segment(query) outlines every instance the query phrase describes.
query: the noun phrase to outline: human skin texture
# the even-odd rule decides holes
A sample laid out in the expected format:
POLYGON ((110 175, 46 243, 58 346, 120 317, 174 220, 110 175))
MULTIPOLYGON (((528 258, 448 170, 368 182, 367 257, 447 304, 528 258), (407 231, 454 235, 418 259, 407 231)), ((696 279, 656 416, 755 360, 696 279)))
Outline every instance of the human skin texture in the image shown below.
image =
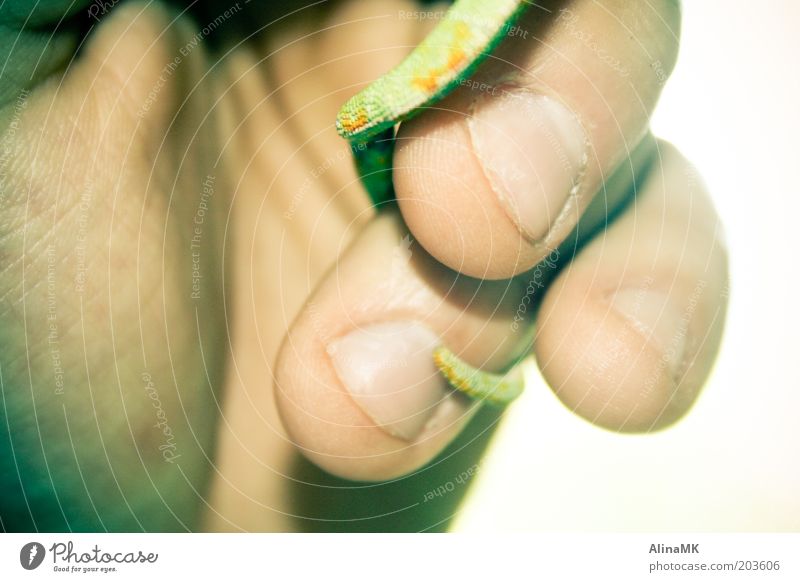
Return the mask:
MULTIPOLYGON (((392 168, 394 141, 394 126, 430 107, 461 85, 508 33, 527 4, 521 1, 506 0, 495 2, 485 2, 481 0, 457 0, 432 32, 398 65, 347 101, 337 115, 336 125, 338 133, 351 142, 353 154, 359 176, 373 203, 377 208, 386 207, 393 198, 392 168)), ((497 406, 507 405, 522 393, 525 381, 519 370, 506 374, 493 374, 473 368, 444 346, 438 346, 431 357, 451 386, 474 399, 497 406)))
POLYGON ((501 412, 452 394, 426 351, 439 342, 476 370, 499 373, 530 352, 570 421, 587 420, 607 430, 645 432, 670 426, 689 410, 713 364, 724 320, 727 268, 717 217, 697 171, 673 147, 650 136, 647 121, 678 53, 679 17, 676 2, 582 1, 536 3, 471 76, 434 107, 399 125, 392 174, 397 208, 376 213, 352 164, 350 144, 338 135, 333 121, 342 103, 395 66, 430 32, 442 7, 394 0, 342 1, 310 7, 295 3, 199 3, 187 12, 156 2, 124 2, 89 16, 91 4, 50 1, 29 15, 29 2, 4 3, 0 11, 2 126, 0 161, 0 512, 3 529, 26 531, 342 530, 411 531, 446 529, 474 478, 501 412), (74 6, 61 28, 64 5, 74 6))

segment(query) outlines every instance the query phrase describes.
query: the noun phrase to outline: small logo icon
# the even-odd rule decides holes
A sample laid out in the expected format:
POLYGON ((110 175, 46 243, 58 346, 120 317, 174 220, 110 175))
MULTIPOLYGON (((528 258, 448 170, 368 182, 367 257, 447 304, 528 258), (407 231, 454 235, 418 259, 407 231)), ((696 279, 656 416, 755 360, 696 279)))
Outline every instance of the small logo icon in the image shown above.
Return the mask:
POLYGON ((29 542, 23 546, 20 552, 20 562, 23 568, 27 570, 32 570, 41 565, 45 557, 45 549, 43 545, 37 542, 29 542))

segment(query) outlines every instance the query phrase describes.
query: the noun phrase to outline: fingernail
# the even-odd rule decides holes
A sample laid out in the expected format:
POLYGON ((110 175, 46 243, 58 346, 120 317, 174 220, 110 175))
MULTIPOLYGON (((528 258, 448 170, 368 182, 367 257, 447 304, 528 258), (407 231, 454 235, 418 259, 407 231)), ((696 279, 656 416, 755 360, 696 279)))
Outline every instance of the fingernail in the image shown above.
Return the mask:
POLYGON ((684 356, 688 323, 688 319, 682 315, 681 310, 676 309, 669 296, 663 293, 643 288, 628 288, 615 292, 611 298, 611 304, 615 310, 625 318, 633 328, 643 336, 662 355, 662 359, 674 375, 679 372, 684 356))
POLYGON ((410 441, 419 436, 451 391, 446 381, 434 366, 432 351, 441 344, 440 338, 428 328, 418 322, 404 321, 374 324, 360 328, 329 344, 328 349, 337 374, 360 408, 379 426, 391 435, 410 441))
POLYGON ((473 114, 468 123, 474 150, 493 189, 506 211, 524 236, 533 242, 543 239, 555 223, 569 199, 576 194, 587 160, 587 142, 583 129, 575 115, 554 99, 523 90, 511 90, 492 96, 481 96, 474 106, 473 114))

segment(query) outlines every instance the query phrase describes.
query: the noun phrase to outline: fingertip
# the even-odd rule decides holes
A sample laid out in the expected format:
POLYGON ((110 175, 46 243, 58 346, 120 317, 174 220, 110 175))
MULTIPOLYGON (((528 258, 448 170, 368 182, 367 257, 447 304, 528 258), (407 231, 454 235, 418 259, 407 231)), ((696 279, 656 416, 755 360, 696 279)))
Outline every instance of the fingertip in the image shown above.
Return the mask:
POLYGON ((497 200, 472 148, 465 112, 458 110, 458 96, 436 109, 404 123, 398 132, 394 163, 394 182, 399 206, 406 224, 423 247, 436 259, 453 270, 482 279, 504 279, 533 267, 544 252, 526 241, 497 200))
MULTIPOLYGON (((672 300, 645 280, 641 287, 585 293, 578 280, 557 284, 550 292, 540 311, 541 329, 535 344, 535 352, 544 376, 557 395, 568 408, 594 424, 619 432, 649 432, 667 427, 685 415, 697 397, 708 371, 707 358, 689 353, 686 330, 680 328, 681 314, 668 305, 672 300)), ((585 281, 591 288, 597 286, 585 281)))
POLYGON ((290 439, 306 457, 330 473, 349 479, 368 481, 386 480, 410 473, 426 465, 459 435, 478 409, 475 402, 453 389, 434 363, 433 353, 437 346, 447 346, 471 365, 493 371, 505 369, 519 354, 524 334, 511 331, 520 290, 511 282, 489 283, 465 278, 437 264, 411 241, 397 214, 383 213, 363 232, 310 299, 293 325, 279 352, 273 393, 290 439))
POLYGON ((676 59, 679 18, 674 2, 667 0, 634 9, 615 2, 605 8, 589 2, 554 10, 531 6, 523 16, 515 33, 509 35, 487 61, 449 97, 400 126, 395 163, 395 187, 400 207, 412 232, 432 255, 449 267, 472 276, 490 279, 510 277, 534 267, 551 249, 559 246, 570 234, 605 181, 646 134, 650 114, 676 59), (602 41, 602 51, 593 43, 577 42, 578 23, 586 23, 602 41))
POLYGON ((562 401, 571 409, 592 422, 612 430, 642 432, 660 429, 678 421, 692 407, 709 375, 721 343, 727 300, 727 255, 720 237, 719 219, 693 167, 672 147, 659 141, 657 163, 640 185, 634 202, 599 236, 586 245, 547 291, 539 313, 535 350, 543 375, 562 401))

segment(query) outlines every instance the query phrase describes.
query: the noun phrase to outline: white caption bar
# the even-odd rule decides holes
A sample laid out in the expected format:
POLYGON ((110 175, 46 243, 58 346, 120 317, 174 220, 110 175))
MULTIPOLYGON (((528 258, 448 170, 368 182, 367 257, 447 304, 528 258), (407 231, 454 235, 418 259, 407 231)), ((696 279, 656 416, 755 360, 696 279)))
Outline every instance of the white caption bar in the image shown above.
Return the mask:
POLYGON ((173 576, 200 575, 202 580, 291 579, 338 581, 376 580, 385 581, 434 580, 613 580, 617 581, 722 580, 800 580, 800 534, 497 534, 482 536, 469 534, 411 535, 386 534, 320 535, 290 534, 5 534, 0 536, 0 580, 163 580, 173 576))

